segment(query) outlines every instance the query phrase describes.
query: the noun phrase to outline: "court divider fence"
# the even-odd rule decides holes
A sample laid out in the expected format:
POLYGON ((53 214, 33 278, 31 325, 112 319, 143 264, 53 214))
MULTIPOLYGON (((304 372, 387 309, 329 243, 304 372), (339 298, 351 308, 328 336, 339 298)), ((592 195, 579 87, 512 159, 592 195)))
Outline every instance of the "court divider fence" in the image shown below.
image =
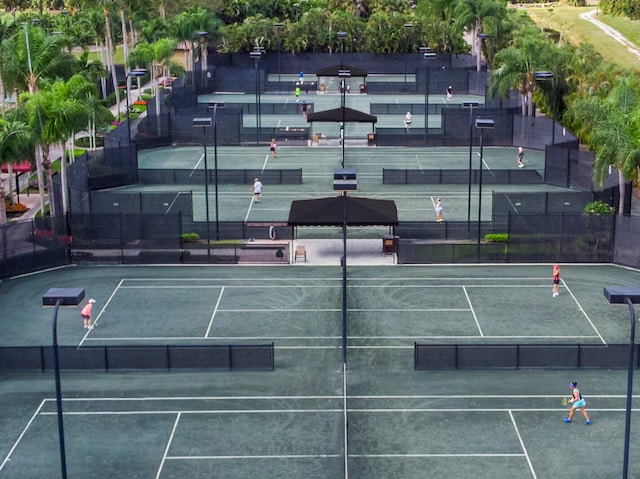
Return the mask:
MULTIPOLYGON (((252 184, 254 178, 258 177, 266 184, 272 185, 287 184, 302 184, 302 168, 297 169, 275 169, 271 170, 251 169, 217 169, 218 184, 252 184)), ((176 169, 140 169, 138 175, 140 184, 162 184, 203 185, 205 180, 204 175, 204 170, 176 169)), ((207 179, 210 185, 215 184, 215 170, 209 169, 207 179)))
MULTIPOLYGON (((275 370, 274 355, 274 343, 249 345, 245 344, 223 345, 172 345, 150 346, 130 346, 112 345, 81 347, 73 346, 59 346, 60 368, 66 370, 101 370, 105 371, 128 370, 226 370, 230 371, 243 370, 260 370, 271 371, 275 370)), ((25 347, 0 347, 0 372, 35 371, 53 371, 53 346, 27 346, 25 347)))
MULTIPOLYGON (((412 170, 383 168, 383 184, 391 184, 395 185, 406 184, 469 184, 469 169, 442 169, 412 170)), ((486 174, 483 177, 483 184, 487 185, 500 184, 516 184, 520 185, 529 184, 543 184, 543 179, 539 172, 532 170, 500 170, 492 169, 490 175, 486 174)), ((479 184, 479 170, 471 170, 471 184, 479 184)))
MULTIPOLYGON (((629 349, 627 344, 616 345, 586 344, 565 345, 559 344, 507 344, 493 345, 489 344, 475 345, 432 345, 414 343, 414 366, 416 370, 469 369, 627 369, 629 349)), ((635 345, 635 367, 638 368, 638 345, 635 345)))

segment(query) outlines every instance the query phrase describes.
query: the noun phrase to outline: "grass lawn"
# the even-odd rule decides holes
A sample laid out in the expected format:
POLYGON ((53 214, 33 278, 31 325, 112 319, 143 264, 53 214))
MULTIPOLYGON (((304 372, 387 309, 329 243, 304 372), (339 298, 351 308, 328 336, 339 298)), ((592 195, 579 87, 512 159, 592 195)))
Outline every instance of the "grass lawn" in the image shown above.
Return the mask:
MULTIPOLYGON (((115 47, 114 58, 114 62, 117 64, 124 64, 124 49, 122 45, 118 45, 115 47)), ((99 52, 95 51, 90 51, 88 56, 89 60, 95 61, 97 60, 101 61, 99 52)))
MULTIPOLYGON (((531 18, 542 28, 548 27, 558 31, 573 44, 591 43, 604 59, 625 68, 640 72, 640 62, 637 57, 629 52, 619 43, 588 21, 580 18, 580 14, 594 9, 596 6, 580 7, 559 6, 545 8, 537 7, 528 7, 527 11, 531 18)), ((598 14, 597 19, 617 30, 630 41, 640 47, 640 22, 622 18, 598 14)))

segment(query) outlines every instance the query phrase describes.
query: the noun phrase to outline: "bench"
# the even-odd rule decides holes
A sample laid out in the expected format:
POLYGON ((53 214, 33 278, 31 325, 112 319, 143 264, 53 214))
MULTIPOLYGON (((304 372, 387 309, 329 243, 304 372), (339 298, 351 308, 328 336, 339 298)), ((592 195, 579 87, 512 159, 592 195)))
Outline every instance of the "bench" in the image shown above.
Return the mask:
POLYGON ((276 139, 288 141, 289 140, 302 140, 306 141, 308 139, 308 135, 309 129, 305 127, 281 127, 276 129, 276 139))

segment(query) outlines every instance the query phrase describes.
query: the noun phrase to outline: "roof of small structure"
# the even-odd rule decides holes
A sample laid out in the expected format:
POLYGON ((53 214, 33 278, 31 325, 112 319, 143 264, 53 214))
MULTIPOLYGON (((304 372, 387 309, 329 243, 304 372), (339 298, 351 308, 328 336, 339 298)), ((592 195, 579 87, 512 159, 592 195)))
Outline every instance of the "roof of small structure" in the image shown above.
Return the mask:
POLYGON ((324 68, 316 71, 316 76, 338 77, 340 71, 348 70, 351 77, 367 77, 367 71, 357 68, 342 64, 324 68))
POLYGON ((358 122, 377 123, 377 116, 372 115, 347 107, 340 107, 335 109, 321 111, 307 114, 307 122, 311 123, 314 122, 358 122))
POLYGON ((288 222, 288 226, 342 226, 344 221, 344 203, 346 200, 346 226, 394 226, 398 224, 397 209, 394 200, 381 200, 346 195, 317 199, 292 201, 288 222))

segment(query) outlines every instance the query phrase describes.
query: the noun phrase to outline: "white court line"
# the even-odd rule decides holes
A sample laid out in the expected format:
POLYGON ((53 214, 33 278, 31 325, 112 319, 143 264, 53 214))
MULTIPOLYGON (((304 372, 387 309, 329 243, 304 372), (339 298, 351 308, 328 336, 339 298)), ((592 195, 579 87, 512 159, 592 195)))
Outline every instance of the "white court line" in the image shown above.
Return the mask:
MULTIPOLYGON (((489 166, 486 162, 484 158, 485 157, 481 157, 483 166, 484 164, 485 169, 489 170, 491 173, 491 168, 489 166)), ((476 152, 478 156, 479 158, 480 156, 480 152, 476 152)), ((492 173, 492 174, 494 177, 496 176, 492 173)))
MULTIPOLYGON (((126 280, 122 279, 120 281, 104 305, 98 314, 93 322, 94 326, 95 327, 99 320, 102 315, 108 306, 115 296, 122 284, 126 280)), ((82 347, 83 343, 87 340, 89 335, 92 330, 87 330, 84 335, 82 339, 78 345, 78 349, 82 347)))
POLYGON ((169 214, 169 212, 172 208, 178 199, 179 195, 180 197, 181 192, 177 192, 173 200, 167 208, 165 215, 169 214))
POLYGON ((166 458, 169 460, 217 460, 230 459, 234 460, 243 459, 295 459, 302 458, 306 459, 327 458, 334 458, 339 457, 342 455, 332 454, 315 454, 317 455, 303 454, 298 455, 292 454, 284 454, 282 455, 241 455, 215 456, 171 456, 166 458))
POLYGON ((534 479, 538 478, 537 477, 529 456, 525 445, 520 433, 515 419, 511 410, 509 410, 509 415, 511 419, 514 429, 518 438, 518 440, 526 458, 531 473, 534 479))
POLYGON ((604 345, 608 344, 601 335, 596 327, 582 307, 570 289, 565 282, 563 278, 562 283, 578 307, 578 308, 582 313, 589 323, 600 339, 604 345))
POLYGON ((419 167, 421 174, 424 174, 423 168, 419 159, 418 155, 416 153, 415 157, 419 167))
POLYGON ((11 459, 13 453, 19 444, 29 428, 37 416, 38 416, 46 401, 46 399, 40 402, 40 404, 36 410, 11 448, 3 461, 0 465, 0 472, 4 467, 11 459))
POLYGON ((220 292, 214 308, 211 315, 209 323, 204 336, 205 338, 208 337, 212 327, 214 319, 219 307, 225 287, 223 285, 220 292))
MULTIPOLYGON (((180 401, 227 400, 231 401, 244 400, 320 400, 329 399, 343 400, 343 394, 334 395, 266 395, 228 396, 178 396, 112 397, 62 397, 64 403, 90 402, 143 402, 165 401, 169 402, 180 401)), ((427 395, 423 394, 413 395, 349 395, 348 399, 369 400, 408 399, 412 400, 421 399, 445 399, 449 400, 466 399, 512 399, 516 400, 527 399, 545 399, 556 400, 567 396, 562 394, 451 394, 427 395)), ((589 394, 589 398, 610 399, 626 399, 626 394, 589 394)), ((533 411, 556 410, 566 410, 565 406, 559 408, 544 408, 516 409, 512 408, 494 409, 502 411, 529 410, 533 411)), ((45 398, 44 403, 56 403, 56 398, 45 398)), ((640 399, 640 394, 634 394, 633 398, 640 399)), ((359 411, 360 409, 351 408, 352 411, 359 411)), ((626 410, 623 408, 606 410, 626 410)), ((432 408, 436 411, 449 409, 438 409, 432 408)), ((472 411, 477 408, 467 408, 472 411)), ((640 411, 640 407, 633 409, 640 411)), ((341 407, 335 411, 342 411, 341 407)), ((53 410, 50 414, 54 414, 53 410)))
POLYGON ((189 177, 193 177, 192 176, 197 169, 198 171, 200 163, 204 160, 204 152, 200 157, 196 164, 189 175, 189 177))
POLYGON ((463 291, 469 305, 469 308, 471 311, 475 322, 479 333, 481 337, 484 337, 484 334, 480 325, 476 314, 471 301, 468 294, 466 287, 463 286, 463 291))
POLYGON ((250 200, 250 204, 245 217, 244 220, 245 224, 248 220, 248 218, 249 216, 254 203, 254 199, 253 198, 250 200))
MULTIPOLYGON (((191 415, 206 414, 221 415, 264 414, 277 413, 281 414, 284 413, 288 414, 295 413, 332 413, 343 412, 342 408, 338 409, 265 409, 261 410, 251 409, 225 410, 146 410, 108 411, 63 412, 65 416, 87 416, 94 415, 101 416, 111 415, 115 416, 126 415, 169 415, 178 414, 191 415)), ((57 415, 57 412, 42 412, 41 416, 52 416, 57 415)))
POLYGON ((181 413, 178 413, 174 422, 169 439, 168 439, 166 447, 156 475, 156 479, 160 478, 163 468, 167 458, 168 453, 174 437, 179 422, 181 417, 181 413))
MULTIPOLYGON (((200 336, 151 337, 112 337, 88 338, 87 341, 103 342, 108 341, 128 342, 157 341, 203 341, 210 342, 215 341, 244 340, 263 341, 267 340, 276 341, 301 341, 336 340, 342 338, 338 336, 211 336, 204 338, 200 336)), ((464 335, 417 335, 413 336, 349 336, 355 340, 407 340, 414 341, 419 339, 444 340, 480 339, 480 336, 464 335)), ((596 339, 598 336, 567 336, 549 335, 545 336, 491 335, 484 335, 481 339, 521 339, 564 339, 569 340, 584 339, 596 339)), ((413 345, 396 345, 392 346, 382 345, 348 345, 348 349, 396 349, 413 348, 413 345)), ((310 345, 294 346, 284 346, 276 345, 274 349, 334 349, 340 345, 330 345, 314 346, 310 345)))
POLYGON ((261 174, 265 170, 269 160, 270 156, 268 153, 265 157, 261 171, 261 174))

